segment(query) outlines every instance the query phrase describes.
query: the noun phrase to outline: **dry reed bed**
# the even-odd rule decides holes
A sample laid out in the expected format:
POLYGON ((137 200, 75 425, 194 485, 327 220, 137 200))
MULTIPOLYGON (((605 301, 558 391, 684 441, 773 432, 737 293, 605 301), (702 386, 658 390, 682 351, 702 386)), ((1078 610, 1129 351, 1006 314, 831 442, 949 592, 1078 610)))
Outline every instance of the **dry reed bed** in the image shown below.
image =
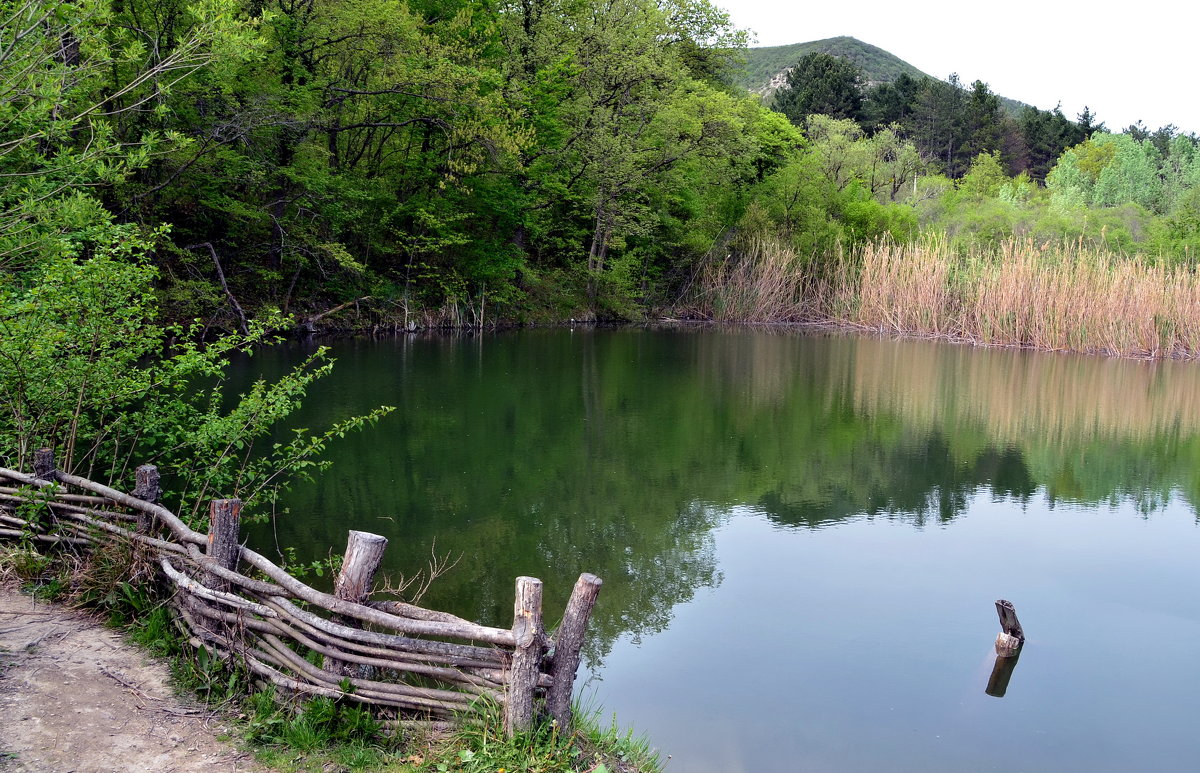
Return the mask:
POLYGON ((1200 358, 1200 280, 1190 267, 1163 265, 1141 257, 1118 257, 1081 244, 1042 245, 1013 239, 994 251, 975 250, 962 255, 942 237, 928 237, 909 244, 877 243, 823 262, 804 259, 777 241, 754 237, 712 259, 701 269, 692 299, 680 312, 716 321, 781 323, 827 321, 908 335, 931 335, 986 344, 1146 358, 1200 358))
POLYGON ((1139 258, 1117 258, 1077 244, 1050 248, 1020 241, 1006 242, 997 253, 973 252, 961 257, 945 240, 931 238, 907 245, 879 244, 864 248, 857 271, 844 270, 830 297, 822 304, 850 323, 892 332, 942 335, 986 344, 1152 358, 1193 358, 1200 355, 1200 284, 1194 272, 1184 267, 1165 266, 1139 258))

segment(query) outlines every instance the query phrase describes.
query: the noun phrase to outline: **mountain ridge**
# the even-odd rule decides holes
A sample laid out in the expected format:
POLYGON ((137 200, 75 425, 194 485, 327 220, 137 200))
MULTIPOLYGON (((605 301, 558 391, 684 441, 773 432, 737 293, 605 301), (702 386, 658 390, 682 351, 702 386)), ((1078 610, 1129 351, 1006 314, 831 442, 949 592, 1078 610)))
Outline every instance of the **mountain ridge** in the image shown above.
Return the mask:
MULTIPOLYGON (((934 77, 888 51, 850 36, 839 36, 830 38, 778 46, 749 48, 746 52, 746 63, 737 74, 736 83, 765 98, 782 85, 788 71, 804 56, 810 53, 824 53, 847 59, 862 68, 869 85, 893 81, 903 73, 917 79, 934 77)), ((1028 104, 1011 98, 998 95, 1006 112, 1014 117, 1028 104)))

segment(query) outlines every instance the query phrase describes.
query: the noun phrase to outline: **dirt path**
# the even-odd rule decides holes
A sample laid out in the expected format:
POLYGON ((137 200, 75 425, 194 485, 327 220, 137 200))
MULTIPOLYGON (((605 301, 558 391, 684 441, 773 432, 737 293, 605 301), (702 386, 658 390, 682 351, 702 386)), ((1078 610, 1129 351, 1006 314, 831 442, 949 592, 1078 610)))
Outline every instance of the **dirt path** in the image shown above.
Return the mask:
POLYGON ((262 771, 249 756, 216 739, 222 729, 207 710, 176 698, 169 686, 167 668, 81 612, 35 602, 31 598, 0 587, 0 771, 7 773, 107 773, 111 771, 199 772, 262 771))

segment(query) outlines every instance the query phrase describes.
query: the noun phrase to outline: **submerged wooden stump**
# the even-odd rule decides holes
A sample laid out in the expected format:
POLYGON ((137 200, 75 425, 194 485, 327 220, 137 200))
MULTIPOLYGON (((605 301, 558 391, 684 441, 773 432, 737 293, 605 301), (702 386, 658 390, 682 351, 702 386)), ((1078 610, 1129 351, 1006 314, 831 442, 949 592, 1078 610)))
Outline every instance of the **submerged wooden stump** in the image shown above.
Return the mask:
POLYGON ((995 602, 997 611, 1003 632, 1017 639, 1023 643, 1025 636, 1016 614, 1014 605, 1009 601, 1001 599, 995 602))
POLYGON ((998 636, 995 643, 995 648, 998 655, 1004 657, 1012 657, 1019 651, 1024 642, 1025 636, 1016 614, 1014 605, 1009 601, 1001 599, 995 602, 996 609, 1002 626, 1002 631, 998 636))

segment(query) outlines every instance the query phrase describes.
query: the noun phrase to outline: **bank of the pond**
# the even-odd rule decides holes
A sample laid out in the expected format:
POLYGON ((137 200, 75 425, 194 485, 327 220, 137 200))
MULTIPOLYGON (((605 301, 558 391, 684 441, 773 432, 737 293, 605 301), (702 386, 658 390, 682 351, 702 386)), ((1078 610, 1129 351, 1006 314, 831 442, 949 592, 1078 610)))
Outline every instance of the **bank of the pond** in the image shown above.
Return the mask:
POLYGON ((515 328, 687 324, 791 325, 812 329, 886 334, 998 347, 1079 353, 1141 359, 1200 359, 1200 281, 1193 266, 1107 252, 1082 242, 1051 245, 1013 239, 994 248, 961 250, 941 236, 929 236, 908 244, 879 243, 824 261, 807 260, 776 240, 752 239, 701 267, 693 287, 680 302, 648 311, 643 319, 599 320, 585 313, 535 324, 499 315, 482 326, 459 316, 422 318, 421 323, 373 317, 366 311, 316 327, 302 322, 299 332, 348 335, 435 334, 507 330, 515 328))
POLYGON ((195 659, 188 644, 161 621, 146 590, 113 589, 125 602, 119 610, 111 598, 79 609, 80 592, 70 590, 70 575, 91 571, 84 562, 58 560, 26 549, 5 549, 0 556, 0 706, 8 720, 0 747, 0 769, 31 773, 48 773, 69 769, 82 773, 100 773, 118 769, 193 771, 324 771, 332 768, 401 773, 523 771, 554 773, 658 773, 657 757, 643 739, 586 713, 570 735, 549 727, 518 739, 505 738, 498 712, 433 735, 387 736, 363 714, 351 715, 329 701, 286 702, 269 689, 253 689, 213 663, 195 659), (41 580, 18 592, 17 579, 33 567, 41 580), (145 607, 145 612, 129 618, 129 605, 145 607))
POLYGON ((732 323, 817 323, 869 331, 1007 347, 1153 359, 1195 359, 1200 356, 1200 281, 1193 266, 1163 262, 1142 256, 1128 257, 1106 252, 1084 243, 1039 244, 1029 240, 1010 240, 993 249, 958 250, 945 238, 933 236, 906 244, 879 243, 819 267, 774 240, 756 240, 705 267, 690 299, 674 311, 680 316, 732 323))

